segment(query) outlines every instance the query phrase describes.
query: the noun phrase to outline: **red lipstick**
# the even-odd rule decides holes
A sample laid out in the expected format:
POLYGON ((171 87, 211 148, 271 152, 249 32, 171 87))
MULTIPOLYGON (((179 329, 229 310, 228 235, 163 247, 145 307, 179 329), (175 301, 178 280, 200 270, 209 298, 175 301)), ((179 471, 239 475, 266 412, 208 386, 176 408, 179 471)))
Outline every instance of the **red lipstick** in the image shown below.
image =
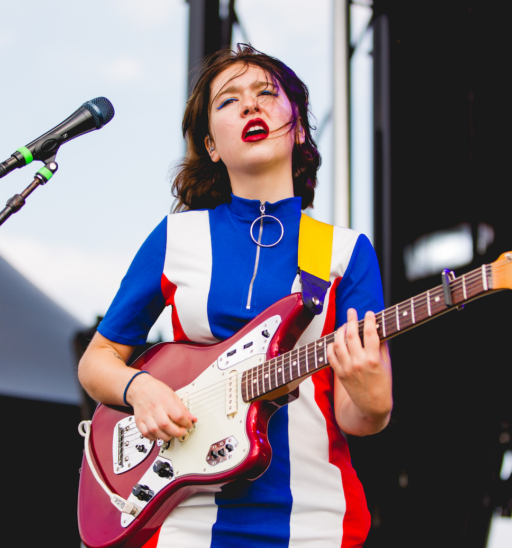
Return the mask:
POLYGON ((253 142, 265 139, 269 136, 269 129, 267 124, 260 118, 256 118, 249 121, 244 128, 242 134, 242 140, 245 142, 253 142))

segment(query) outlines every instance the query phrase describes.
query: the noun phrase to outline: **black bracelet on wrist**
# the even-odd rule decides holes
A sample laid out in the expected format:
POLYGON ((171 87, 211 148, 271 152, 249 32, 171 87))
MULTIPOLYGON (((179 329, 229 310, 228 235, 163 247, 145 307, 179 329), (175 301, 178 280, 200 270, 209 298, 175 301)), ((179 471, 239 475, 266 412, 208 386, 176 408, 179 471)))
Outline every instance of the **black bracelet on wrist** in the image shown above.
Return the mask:
POLYGON ((123 395, 123 401, 125 405, 130 407, 130 404, 127 402, 126 397, 128 389, 135 378, 139 375, 145 373, 149 374, 149 372, 144 370, 142 370, 133 375, 132 377, 127 384, 123 395))

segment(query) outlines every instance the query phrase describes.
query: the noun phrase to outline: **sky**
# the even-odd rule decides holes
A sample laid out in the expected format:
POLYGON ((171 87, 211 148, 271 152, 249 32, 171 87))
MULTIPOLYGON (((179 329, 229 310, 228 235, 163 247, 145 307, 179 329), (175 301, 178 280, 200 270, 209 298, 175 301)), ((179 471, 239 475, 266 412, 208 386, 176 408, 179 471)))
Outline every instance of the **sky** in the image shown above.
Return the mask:
MULTIPOLYGON (((0 161, 8 158, 14 151, 59 124, 86 101, 104 95, 115 105, 115 118, 102 129, 80 137, 62 146, 56 158, 60 169, 47 185, 37 189, 28 199, 26 205, 0 228, 0 254, 50 297, 88 326, 106 312, 132 259, 140 245, 171 208, 170 173, 185 151, 180 127, 186 99, 188 20, 188 4, 183 0, 108 0, 68 1, 62 0, 25 0, 22 18, 15 2, 2 4, 0 22, 0 60, 4 70, 0 107, 0 161)), ((309 85, 313 112, 319 125, 332 106, 332 60, 332 0, 237 0, 237 11, 249 41, 256 48, 282 59, 309 85)), ((328 123, 318 145, 325 161, 319 175, 320 184, 314 216, 322 220, 331 221, 330 202, 332 170, 331 129, 328 123)), ((33 163, 0 179, 0 200, 5 201, 28 186, 40 164, 33 163)), ((165 311, 149 338, 171 336, 170 320, 165 311)), ((244 41, 244 37, 237 31, 233 40, 244 41)))

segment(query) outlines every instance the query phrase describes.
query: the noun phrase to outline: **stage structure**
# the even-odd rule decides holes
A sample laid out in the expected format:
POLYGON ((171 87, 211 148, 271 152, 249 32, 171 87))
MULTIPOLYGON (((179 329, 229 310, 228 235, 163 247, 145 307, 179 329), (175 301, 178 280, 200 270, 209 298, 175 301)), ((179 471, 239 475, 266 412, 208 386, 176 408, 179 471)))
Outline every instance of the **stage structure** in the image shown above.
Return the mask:
MULTIPOLYGON (((512 47, 508 38, 511 6, 504 2, 475 1, 424 3, 401 0, 352 0, 350 8, 352 39, 350 69, 352 106, 361 102, 365 89, 353 85, 360 75, 356 70, 369 66, 371 123, 364 151, 371 170, 367 196, 373 204, 372 235, 382 271, 386 306, 398 303, 440 284, 442 268, 454 269, 457 276, 497 259, 500 254, 512 250, 508 194, 511 172, 509 159, 512 104, 508 84, 508 67, 512 47), (368 12, 361 27, 361 10, 368 12)), ((508 344, 511 326, 508 310, 512 298, 509 292, 500 292, 391 341, 394 375, 394 410, 390 426, 380 435, 350 441, 354 465, 365 487, 373 525, 365 546, 497 548, 496 528, 508 526, 512 508, 512 400, 510 396, 512 373, 508 344)), ((361 141, 356 141, 362 118, 352 107, 351 141, 352 212, 362 169, 353 150, 361 151, 361 141)))
POLYGON ((44 501, 30 519, 30 528, 26 527, 26 517, 23 512, 14 511, 9 514, 9 526, 22 533, 24 545, 38 544, 41 538, 52 538, 56 535, 78 546, 78 536, 74 503, 77 497, 78 475, 81 459, 82 443, 76 429, 81 416, 82 397, 78 382, 72 343, 76 330, 84 328, 82 324, 33 285, 0 256, 0 412, 3 419, 3 434, 6 440, 14 440, 22 450, 16 451, 10 450, 8 442, 2 456, 2 469, 9 472, 4 475, 4 492, 8 494, 9 508, 22 508, 33 485, 28 483, 28 478, 39 477, 37 490, 44 491, 44 501))

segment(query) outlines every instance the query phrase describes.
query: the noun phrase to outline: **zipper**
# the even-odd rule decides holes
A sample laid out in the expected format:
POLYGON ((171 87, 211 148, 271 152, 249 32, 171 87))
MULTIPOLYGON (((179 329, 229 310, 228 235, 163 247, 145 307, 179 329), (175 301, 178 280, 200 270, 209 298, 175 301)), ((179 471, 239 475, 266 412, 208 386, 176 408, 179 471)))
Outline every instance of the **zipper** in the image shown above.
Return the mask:
MULTIPOLYGON (((250 309, 251 307, 252 294, 254 282, 257 274, 259 262, 260 254, 261 247, 258 245, 256 255, 253 275, 250 283, 247 302, 246 309, 250 309)), ((260 227, 258 239, 258 244, 262 244, 261 243, 263 228, 263 217, 265 214, 265 207, 263 202, 260 202, 260 213, 261 211, 260 227)))

